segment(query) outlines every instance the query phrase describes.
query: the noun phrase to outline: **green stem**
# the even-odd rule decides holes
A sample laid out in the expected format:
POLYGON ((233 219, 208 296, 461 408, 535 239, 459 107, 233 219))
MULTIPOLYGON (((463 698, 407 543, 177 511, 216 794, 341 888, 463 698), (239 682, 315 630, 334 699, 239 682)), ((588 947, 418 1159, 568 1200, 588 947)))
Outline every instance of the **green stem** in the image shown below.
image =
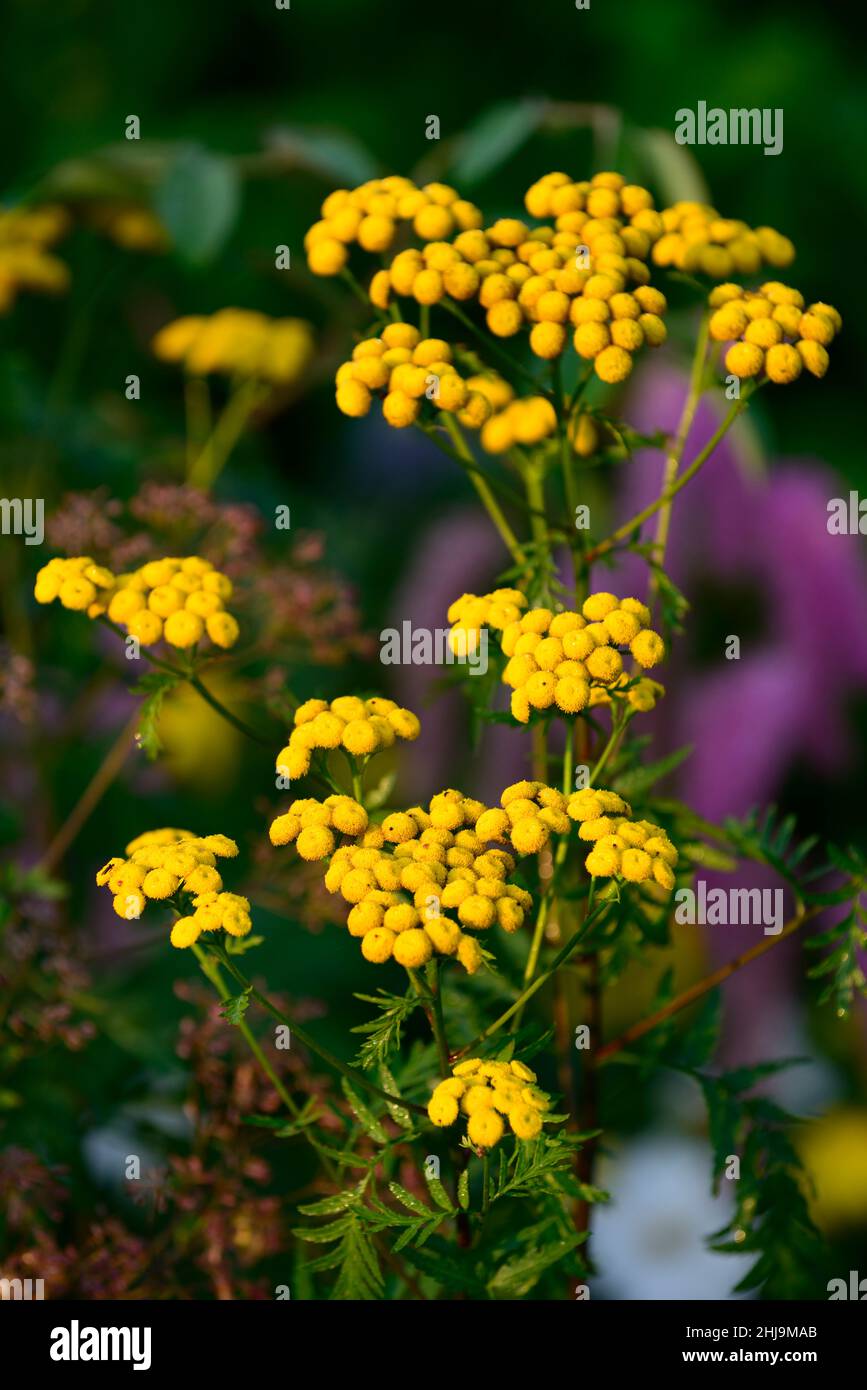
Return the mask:
MULTIPOLYGON (((664 563, 672 510, 671 490, 676 480, 689 432, 692 426, 703 389, 705 362, 709 337, 709 317, 706 312, 702 316, 691 369, 689 389, 686 397, 673 444, 666 457, 663 478, 662 495, 669 497, 658 513, 655 548, 653 554, 654 565, 661 568, 664 563)), ((655 572, 650 583, 654 595, 658 586, 655 572)))
POLYGON ((255 377, 242 382, 231 395, 210 436, 187 474, 188 484, 206 491, 212 486, 222 470, 257 405, 261 403, 268 391, 255 377))
POLYGON ((440 964, 438 960, 433 959, 432 964, 433 981, 431 987, 434 1011, 434 1029, 443 1077, 451 1075, 450 1058, 450 1052, 446 1035, 442 995, 440 964))
POLYGON ((426 1108, 381 1088, 371 1081, 361 1072, 343 1061, 313 1039, 307 1031, 291 1020, 270 1000, 251 984, 240 969, 225 954, 220 945, 214 944, 210 947, 244 990, 248 990, 259 1006, 290 1028, 304 1045, 324 1062, 348 1080, 391 1104, 410 1110, 426 1117, 426 1108))
POLYGON ((383 317, 372 304, 367 294, 356 278, 348 268, 344 267, 340 272, 340 277, 345 281, 352 291, 370 313, 372 310, 379 317, 383 317))
POLYGON ((672 485, 670 489, 621 526, 607 538, 592 549, 585 558, 588 565, 609 551, 654 515, 687 485, 710 457, 730 427, 747 406, 750 397, 755 388, 733 403, 725 418, 693 462, 687 469, 672 485))
POLYGON ((533 540, 538 548, 543 552, 547 550, 548 536, 544 488, 544 471, 541 465, 533 459, 526 464, 524 471, 524 479, 533 540))
POLYGON ((186 678, 200 696, 204 700, 225 720, 247 737, 264 747, 272 747, 272 740, 259 734, 226 707, 211 693, 198 676, 190 675, 186 678))
MULTIPOLYGON (((525 967, 523 978, 523 983, 525 987, 531 983, 535 975, 551 902, 551 894, 547 891, 541 902, 534 929, 533 936, 525 967)), ((523 1010, 521 1008, 515 1015, 513 1025, 513 1031, 517 1031, 523 1010)))
POLYGON ((525 505, 524 497, 515 489, 508 486, 498 479, 493 478, 480 468, 475 460, 468 462, 467 458, 462 457, 444 443, 439 437, 439 427, 435 425, 428 425, 418 418, 414 423, 413 427, 418 429, 446 456, 456 463, 469 475, 476 474, 493 491, 512 503, 519 509, 523 509, 525 505))
POLYGON ((350 757, 350 768, 352 791, 353 798, 363 807, 363 773, 358 767, 354 757, 350 757))
POLYGON ((477 1050, 479 1046, 501 1029, 526 1002, 553 977, 558 969, 580 945, 590 926, 611 904, 605 903, 596 908, 585 919, 580 929, 576 931, 552 961, 548 969, 538 976, 523 990, 512 1004, 491 1024, 471 1042, 459 1050, 453 1058, 457 1060, 477 1050))
POLYGON ((534 394, 548 394, 534 376, 524 367, 496 345, 489 335, 485 335, 457 305, 445 297, 439 304, 445 309, 482 343, 486 357, 497 357, 502 361, 509 371, 519 373, 533 388, 534 394))
POLYGON ((191 472, 199 455, 204 447, 213 427, 209 389, 206 377, 190 375, 186 377, 184 389, 187 436, 187 470, 191 472))
MULTIPOLYGON (((250 1049, 292 1117, 297 1119, 300 1111, 275 1072, 245 1020, 243 1019, 237 1025, 250 1049)), ((225 1002, 232 997, 222 977, 218 961, 208 956, 198 943, 194 942, 192 947, 202 970, 216 990, 221 1000, 225 1002)))
POLYGON ((589 777, 588 786, 592 786, 619 745, 625 732, 632 714, 628 713, 620 717, 614 716, 612 732, 589 777))
POLYGON ((552 375, 555 391, 555 407, 557 411, 561 466, 567 510, 567 533, 572 561, 574 584, 574 594, 576 606, 580 605, 583 586, 585 541, 582 531, 576 531, 577 495, 574 467, 574 452, 569 436, 569 423, 573 407, 572 402, 564 403, 562 396, 562 381, 560 359, 552 365, 552 375))
POLYGON ((522 549, 487 481, 474 466, 474 461, 459 426, 451 414, 447 412, 441 412, 441 420, 454 445, 457 454, 468 466, 467 471, 482 503, 510 554, 517 564, 522 565, 526 563, 522 549))
MULTIPOLYGON (((535 975, 557 878, 557 874, 565 859, 569 842, 569 836, 565 835, 560 838, 554 858, 554 871, 548 882, 545 893, 540 905, 523 976, 523 983, 525 987, 531 983, 535 975)), ((572 789, 571 785, 573 768, 573 742, 568 731, 564 757, 562 786, 563 794, 568 796, 572 789)), ((516 1032, 520 1024, 524 1006, 515 1013, 511 1031, 516 1032)))
MULTIPOLYGON (((264 747, 272 747, 272 741, 254 730, 221 703, 194 673, 181 669, 145 650, 140 654, 148 663, 175 676, 180 682, 188 682, 205 701, 224 719, 247 737, 264 747)), ((127 636, 119 626, 103 615, 98 619, 124 641, 127 636)))
POLYGON ((425 988, 416 968, 407 968, 407 973, 421 1002, 429 1022, 436 1045, 441 1076, 444 1080, 451 1075, 448 1047, 446 1043, 441 1003, 433 991, 425 988))

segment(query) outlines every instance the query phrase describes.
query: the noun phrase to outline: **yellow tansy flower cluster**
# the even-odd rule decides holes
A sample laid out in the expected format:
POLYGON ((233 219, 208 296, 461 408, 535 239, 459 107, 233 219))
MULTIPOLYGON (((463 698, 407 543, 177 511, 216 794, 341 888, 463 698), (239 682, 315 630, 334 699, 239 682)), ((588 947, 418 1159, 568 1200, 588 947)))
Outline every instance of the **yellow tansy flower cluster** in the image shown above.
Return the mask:
POLYGON ((476 832, 483 841, 497 841, 508 844, 521 856, 538 853, 549 841, 551 834, 569 834, 571 823, 566 813, 568 800, 565 794, 541 782, 524 780, 504 789, 501 798, 501 808, 487 809, 476 822, 476 832))
MULTIPOLYGON (((586 598, 581 613, 538 608, 508 617, 500 637, 503 652, 509 659, 502 676, 505 684, 512 688, 511 713, 520 723, 528 723, 532 710, 556 708, 567 714, 575 714, 587 707, 610 702, 611 695, 629 682, 619 648, 627 648, 639 666, 649 670, 665 657, 664 641, 650 626, 650 610, 635 598, 620 599, 602 590, 586 598)), ((478 642, 478 630, 492 608, 498 618, 511 609, 526 606, 522 596, 507 590, 485 596, 465 595, 448 610, 453 625, 450 639, 456 651, 461 644, 478 642), (505 603, 497 594, 509 595, 505 603)), ((642 689, 643 682, 635 686, 632 704, 636 709, 651 708, 662 689, 653 682, 642 689)))
POLYGON ((342 748, 354 757, 365 758, 391 746, 397 738, 413 741, 420 735, 420 721, 414 713, 383 697, 374 697, 364 700, 356 696, 341 696, 330 702, 322 699, 310 699, 299 706, 293 717, 294 726, 287 744, 277 755, 276 768, 279 773, 293 780, 299 779, 309 772, 314 751, 342 748))
POLYGON ((58 599, 65 608, 75 611, 86 611, 89 617, 94 618, 106 612, 109 599, 113 593, 117 581, 112 571, 96 563, 88 556, 66 558, 55 557, 37 572, 33 594, 39 604, 47 604, 58 599))
POLYGON ((504 1137, 506 1120, 513 1134, 520 1140, 533 1140, 539 1135, 551 1104, 550 1096, 536 1085, 537 1075, 521 1061, 499 1062, 468 1059, 453 1066, 452 1076, 436 1085, 428 1105, 428 1117, 437 1127, 447 1127, 455 1123, 461 1112, 467 1117, 467 1139, 475 1149, 490 1150, 504 1137))
POLYGON ((794 245, 789 239, 770 227, 751 228, 743 221, 722 217, 710 206, 691 201, 681 201, 657 215, 661 224, 654 240, 652 259, 657 266, 674 268, 689 273, 700 272, 714 279, 725 280, 734 273, 745 274, 757 273, 765 264, 779 269, 790 265, 795 255, 794 245))
POLYGON ((645 190, 627 186, 619 174, 600 174, 589 185, 572 185, 566 175, 551 174, 531 189, 528 205, 564 207, 554 225, 530 227, 519 219, 501 218, 490 227, 462 231, 450 242, 436 240, 422 250, 408 249, 397 254, 388 269, 375 277, 370 290, 373 305, 385 311, 392 291, 430 306, 447 297, 457 301, 476 299, 486 312, 487 328, 496 337, 509 338, 528 326, 530 349, 545 361, 559 357, 567 345, 571 325, 574 346, 581 356, 593 360, 598 377, 608 382, 622 381, 631 371, 633 353, 646 343, 654 347, 665 341, 665 296, 647 285, 650 275, 645 262, 652 243, 648 232, 625 224, 620 216, 585 211, 587 188, 591 207, 641 207, 650 196, 645 190), (638 286, 633 294, 626 290, 629 284, 638 286))
MULTIPOLYGON (((469 973, 474 973, 485 959, 476 939, 466 933, 484 931, 496 924, 509 933, 519 930, 533 901, 527 891, 506 881, 515 868, 514 857, 500 849, 489 848, 473 826, 486 809, 484 804, 449 788, 431 799, 427 810, 419 806, 389 814, 379 825, 370 825, 356 843, 335 849, 324 880, 326 888, 352 906, 346 924, 351 935, 360 937, 362 954, 371 963, 383 963, 390 959, 409 969, 423 965, 435 955, 454 956, 469 973)), ((310 821, 298 834, 298 844, 322 812, 312 810, 314 803, 301 802, 292 814, 310 821)), ((281 839, 284 832, 283 817, 272 828, 281 839)), ((331 824, 339 829, 337 810, 331 805, 331 824)))
POLYGON ((673 869, 678 859, 678 853, 664 829, 648 821, 633 820, 630 805, 616 793, 602 789, 586 788, 571 795, 567 807, 567 816, 579 823, 579 837, 594 844, 585 861, 585 868, 594 877, 620 877, 628 882, 640 884, 651 880, 665 890, 673 889, 675 881, 673 869))
POLYGON ((479 209, 459 196, 456 190, 442 183, 432 182, 420 188, 409 178, 396 175, 368 181, 352 190, 341 189, 330 193, 321 206, 321 218, 307 232, 304 243, 310 270, 318 276, 337 275, 346 265, 350 245, 356 244, 369 253, 382 253, 390 249, 402 223, 411 225, 413 233, 423 242, 440 241, 458 231, 480 227, 483 219, 479 209))
POLYGON ((222 929, 234 936, 244 936, 251 930, 250 905, 245 897, 222 891, 223 881, 216 867, 217 858, 234 858, 239 851, 236 842, 221 834, 199 837, 186 830, 167 828, 142 834, 127 845, 124 857, 112 857, 96 874, 96 885, 106 886, 113 895, 113 906, 117 915, 127 920, 137 920, 149 901, 166 901, 181 893, 187 896, 194 910, 192 914, 178 918, 171 930, 171 943, 177 947, 187 947, 205 930, 222 929))
POLYGON ((70 223, 69 216, 61 206, 44 205, 31 208, 23 207, 0 211, 0 315, 12 309, 17 292, 21 289, 47 293, 60 293, 67 289, 70 277, 66 265, 46 250, 68 231, 70 223))
POLYGON ((106 615, 146 647, 162 640, 179 649, 191 647, 207 636, 217 647, 232 648, 239 636, 238 622, 224 607, 232 592, 232 581, 207 560, 197 556, 167 558, 149 562, 132 572, 115 576, 111 570, 95 564, 90 557, 52 560, 38 572, 34 592, 38 602, 45 604, 57 599, 68 609, 85 611, 91 619, 106 615))
POLYGON ((210 316, 186 316, 170 322, 156 334, 152 344, 155 355, 163 361, 182 364, 186 372, 197 377, 216 373, 261 381, 276 386, 285 386, 297 380, 306 368, 313 354, 314 342, 311 327, 307 322, 296 318, 272 319, 258 312, 227 307, 210 316))
POLYGON ((776 282, 767 282, 753 293, 729 282, 719 286, 709 295, 709 304, 714 310, 709 322, 710 335, 717 341, 731 343, 725 358, 726 369, 739 378, 754 378, 763 374, 775 384, 788 384, 796 380, 804 368, 818 379, 824 376, 829 366, 828 346, 842 327, 841 315, 833 306, 818 301, 806 308, 804 296, 797 290, 776 282))
POLYGON ((632 370, 634 353, 643 346, 658 347, 666 341, 667 332, 662 316, 667 308, 666 297, 651 285, 638 285, 631 293, 618 286, 619 277, 612 273, 592 275, 585 286, 582 297, 573 301, 569 317, 575 326, 573 345, 577 354, 584 359, 593 361, 596 375, 606 383, 615 384, 625 379, 632 370))
MULTIPOLYGON (((542 176, 525 194, 525 206, 532 216, 540 218, 559 218, 578 213, 583 215, 569 224, 573 230, 582 230, 588 223, 617 217, 625 227, 633 217, 654 206, 653 194, 640 185, 628 184, 622 175, 614 172, 600 172, 587 181, 574 181, 561 170, 542 176)), ((630 254, 645 260, 650 242, 636 239, 630 243, 630 254)))
POLYGON ((452 624, 449 641, 453 651, 459 655, 476 650, 479 644, 482 628, 487 626, 501 632, 507 627, 520 619, 522 610, 526 609, 528 600, 520 590, 501 588, 481 597, 471 593, 465 594, 451 604, 447 613, 448 621, 452 624))
POLYGON ((326 887, 354 905, 348 919, 349 932, 362 938, 361 949, 365 958, 378 964, 392 957, 408 968, 423 964, 435 954, 454 955, 469 973, 474 973, 484 961, 477 941, 462 930, 483 931, 496 924, 508 932, 518 931, 532 902, 527 891, 505 881, 516 865, 513 858, 502 851, 488 849, 472 827, 485 807, 450 789, 431 799, 428 812, 419 807, 392 814, 366 838, 362 849, 337 850, 326 878, 326 887), (379 849, 367 842, 377 838, 380 830, 384 841, 379 849), (455 913, 458 920, 443 914, 443 909, 455 913))
POLYGON ((81 215, 86 224, 125 250, 139 252, 162 253, 170 248, 170 240, 167 231, 155 213, 145 203, 104 201, 98 200, 83 207, 81 215))
POLYGON ((557 429, 557 417, 554 408, 546 397, 531 396, 511 401, 504 409, 492 415, 482 427, 480 437, 481 446, 490 454, 500 454, 517 445, 533 445, 552 435, 557 429))
POLYGON ((363 806, 351 797, 335 794, 320 802, 314 798, 298 799, 292 803, 287 813, 282 814, 273 821, 269 830, 270 841, 276 846, 294 843, 297 851, 302 858, 309 861, 321 860, 330 857, 335 849, 336 835, 343 834, 354 837, 362 835, 368 826, 368 815, 363 806))
POLYGON ((444 339, 423 338, 416 327, 402 322, 385 326, 380 337, 366 339, 356 345, 350 360, 341 364, 336 374, 336 404, 343 414, 356 418, 367 415, 375 392, 381 396, 383 417, 393 428, 404 428, 416 423, 426 400, 436 409, 455 414, 462 425, 477 430, 488 420, 496 406, 504 404, 514 395, 511 386, 494 374, 463 377, 455 366, 453 349, 444 339))

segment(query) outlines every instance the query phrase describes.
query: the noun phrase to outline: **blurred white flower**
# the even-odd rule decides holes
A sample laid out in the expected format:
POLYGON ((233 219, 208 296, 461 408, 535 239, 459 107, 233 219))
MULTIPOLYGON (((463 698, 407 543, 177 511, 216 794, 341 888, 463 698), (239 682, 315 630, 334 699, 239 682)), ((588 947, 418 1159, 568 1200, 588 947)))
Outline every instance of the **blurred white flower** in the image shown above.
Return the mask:
POLYGON ((750 1266, 752 1257, 720 1254, 707 1249, 705 1237, 723 1226, 733 1210, 734 1193, 725 1192, 729 1184, 723 1178, 721 1195, 715 1198, 710 1190, 711 1154, 708 1144, 693 1138, 651 1134, 629 1143, 599 1165, 598 1184, 614 1194, 611 1203, 594 1207, 592 1235, 593 1257, 600 1274, 590 1282, 591 1296, 620 1300, 712 1300, 732 1297, 731 1291, 750 1266))

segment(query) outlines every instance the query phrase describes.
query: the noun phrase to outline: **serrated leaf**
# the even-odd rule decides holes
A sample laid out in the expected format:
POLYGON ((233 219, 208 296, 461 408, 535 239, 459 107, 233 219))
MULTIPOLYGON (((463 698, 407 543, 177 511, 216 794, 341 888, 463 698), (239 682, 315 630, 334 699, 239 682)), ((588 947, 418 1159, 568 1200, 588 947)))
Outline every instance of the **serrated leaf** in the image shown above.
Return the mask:
POLYGON ((692 864, 720 872, 732 873, 737 869, 738 859, 734 856, 717 847, 701 841, 679 842, 678 848, 683 859, 692 864))
POLYGON ((405 1260, 435 1281, 440 1287, 470 1298, 484 1298, 486 1294, 486 1285, 477 1275, 475 1259, 470 1252, 463 1256, 456 1254, 447 1247, 444 1241, 438 1240, 435 1249, 418 1249, 410 1247, 403 1252, 405 1260))
POLYGON ((863 874, 865 870, 865 861, 853 846, 841 847, 829 843, 827 850, 829 857, 834 865, 848 875, 854 875, 863 874))
POLYGON ((237 1026, 242 1022, 249 1006, 252 993, 252 984, 242 991, 239 995, 229 998, 221 1003, 219 1012, 226 1021, 237 1026))
POLYGON ((356 1203, 358 1196, 357 1190, 353 1189, 330 1196, 309 1204, 299 1205, 298 1212, 303 1215, 310 1216, 322 1216, 344 1211, 356 1203))
MULTIPOLYGON (((386 1102, 388 1112, 395 1123, 405 1130, 413 1130, 413 1121, 409 1111, 404 1107, 392 1102, 386 1102)), ((386 1065, 382 1063, 379 1069, 379 1081, 382 1089, 392 1094, 399 1094, 399 1087, 393 1075, 386 1065)))
POLYGON ((715 1181, 724 1171, 728 1155, 738 1151, 738 1132, 741 1121, 741 1110, 726 1089, 719 1084, 716 1078, 700 1077, 699 1081, 703 1091, 708 1113, 709 1137, 713 1153, 713 1173, 715 1181))
POLYGON ((323 1227, 296 1228, 291 1232, 296 1237, 310 1243, 321 1244, 330 1243, 341 1238, 351 1226, 351 1217, 347 1215, 323 1227))
POLYGON ((433 1199, 442 1210, 449 1213, 454 1213, 455 1209, 453 1204, 446 1191, 440 1179, 425 1172, 425 1177, 428 1188, 433 1199))
POLYGON ((388 1143, 388 1135, 377 1118, 346 1079, 342 1079, 342 1088, 345 1096, 356 1118, 366 1133, 378 1143, 383 1144, 388 1143))
POLYGON ((249 934, 243 937, 236 937, 226 934, 224 938, 224 948, 228 954, 243 954, 264 942, 264 936, 249 934))
POLYGON ((357 1218, 353 1218, 351 1226, 344 1239, 341 1251, 342 1260, 338 1279, 331 1297, 337 1301, 373 1300, 381 1298, 385 1286, 374 1246, 357 1218))
POLYGON ((470 1202, 469 1191, 469 1177, 468 1170, 464 1169, 459 1176, 457 1192, 459 1206, 464 1211, 468 1211, 470 1202))
POLYGON ((488 1281, 488 1291, 493 1298, 508 1299, 519 1299, 525 1297, 532 1289, 546 1270, 561 1261, 574 1250, 584 1237, 574 1234, 569 1237, 562 1237, 558 1240, 549 1241, 543 1248, 520 1255, 500 1265, 488 1281))
POLYGON ((432 1209, 395 1180, 388 1184, 390 1192, 404 1207, 428 1219, 432 1214, 432 1209))
POLYGON ((680 1064, 690 1068, 697 1068, 707 1064, 714 1053, 720 1037, 722 1014, 722 998, 720 989, 712 990, 702 1005, 695 1020, 679 1040, 677 1051, 680 1064))
POLYGON ((152 672, 143 676, 132 689, 134 693, 143 693, 145 698, 140 707, 136 741, 150 761, 154 760, 162 749, 162 744, 158 730, 159 719, 163 703, 167 695, 179 683, 180 677, 168 673, 152 672))
POLYGON ((623 774, 615 780, 614 785, 617 791, 627 799, 641 797, 660 780, 679 766, 690 756, 693 750, 693 745, 685 745, 658 761, 640 767, 623 774))
POLYGON ((403 1024, 420 1004, 418 997, 414 992, 399 997, 381 989, 376 997, 357 993, 355 997, 363 1002, 374 1004, 380 1011, 380 1016, 355 1026, 350 1031, 367 1035, 358 1053, 357 1064, 365 1070, 385 1063, 389 1055, 399 1048, 402 1035, 403 1024))

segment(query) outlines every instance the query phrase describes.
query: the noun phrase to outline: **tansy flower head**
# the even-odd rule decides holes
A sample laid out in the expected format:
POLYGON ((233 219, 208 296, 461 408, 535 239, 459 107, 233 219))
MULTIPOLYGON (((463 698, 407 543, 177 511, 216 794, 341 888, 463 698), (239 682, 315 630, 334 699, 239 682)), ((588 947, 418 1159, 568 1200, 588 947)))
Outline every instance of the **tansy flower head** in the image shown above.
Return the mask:
POLYGON ((519 857, 538 853, 549 841, 551 834, 568 834, 572 827, 566 812, 567 798, 563 793, 539 781, 518 783, 506 788, 501 797, 501 809, 492 809, 483 813, 476 823, 476 833, 482 840, 498 842, 510 846, 519 857))
POLYGON ((682 200, 660 213, 660 223, 654 226, 653 262, 658 266, 675 268, 686 273, 702 273, 713 279, 725 281, 734 274, 754 274, 765 265, 783 269, 794 260, 795 250, 791 240, 769 227, 751 228, 742 221, 722 217, 710 206, 682 200))
POLYGON ((61 293, 67 289, 70 277, 66 265, 46 250, 68 231, 70 218, 63 208, 45 205, 41 207, 21 207, 0 211, 0 315, 8 312, 13 306, 17 293, 22 290, 53 294, 61 293))
POLYGON ((414 713, 383 697, 373 697, 367 700, 353 696, 344 696, 329 702, 322 700, 308 700, 295 711, 293 728, 286 746, 276 756, 276 771, 293 781, 309 773, 314 753, 318 750, 327 751, 339 748, 356 757, 365 759, 391 746, 397 739, 414 741, 420 734, 420 722, 414 713))
POLYGON ((46 604, 57 599, 66 608, 83 611, 92 619, 105 616, 147 647, 162 640, 179 649, 189 648, 207 639, 219 648, 231 648, 240 636, 237 620, 224 608, 234 589, 228 577, 215 569, 211 562, 196 555, 151 561, 132 572, 115 576, 109 569, 95 564, 91 558, 53 559, 37 573, 34 594, 38 602, 46 604))
MULTIPOLYGON (((310 270, 316 275, 333 276, 343 269, 349 259, 349 247, 355 244, 367 253, 380 254, 390 250, 401 224, 409 224, 414 235, 422 242, 440 242, 454 233, 481 227, 482 213, 447 184, 432 182, 420 188, 407 177, 390 176, 368 181, 352 190, 341 189, 329 194, 321 206, 321 217, 307 232, 304 243, 310 270)), ((426 268, 419 252, 413 252, 416 270, 408 283, 405 270, 398 282, 408 287, 402 293, 412 293, 414 279, 426 268)), ((391 286, 390 278, 374 288, 376 298, 384 308, 391 286)), ((417 291, 421 302, 427 302, 421 296, 436 293, 422 284, 417 291)))
POLYGON ((109 200, 98 199, 87 203, 81 210, 80 217, 86 225, 127 251, 158 253, 167 251, 171 243, 166 229, 150 207, 140 202, 109 200))
POLYGON ((162 360, 182 365, 188 374, 202 376, 216 373, 260 381, 276 386, 285 386, 297 380, 305 370, 313 354, 313 337, 310 325, 299 319, 290 318, 273 320, 258 312, 230 308, 219 311, 210 317, 188 316, 172 321, 157 333, 152 344, 155 355, 162 360))
POLYGON ((842 326, 841 316, 833 306, 819 302, 806 307, 803 295, 797 290, 775 281, 764 283, 757 291, 747 291, 734 284, 721 284, 709 295, 709 304, 713 311, 709 321, 710 335, 718 341, 730 343, 724 359, 727 371, 741 379, 764 378, 777 384, 789 384, 798 378, 804 368, 818 378, 824 377, 829 365, 828 348, 842 326))
POLYGON ((484 952, 471 934, 497 926, 509 933, 519 930, 532 901, 527 891, 507 881, 516 866, 513 855, 491 846, 472 828, 487 812, 484 804, 448 788, 432 798, 427 808, 414 807, 387 815, 379 825, 362 826, 363 809, 348 798, 297 802, 270 827, 274 843, 295 842, 301 854, 303 837, 308 836, 310 858, 331 858, 324 879, 326 888, 349 905, 347 924, 350 934, 359 938, 364 958, 378 965, 392 959, 407 968, 416 968, 434 955, 453 956, 471 974, 484 963, 484 952), (344 833, 355 842, 336 847, 338 802, 344 833), (326 835, 331 847, 322 855, 326 835))
POLYGON ((344 834, 354 838, 363 834, 368 825, 368 816, 363 806, 349 796, 331 795, 323 803, 311 798, 293 801, 287 812, 276 818, 270 826, 269 834, 272 844, 279 846, 294 843, 299 855, 306 860, 322 860, 330 857, 334 850, 337 836, 344 834))
POLYGON ((674 871, 678 858, 678 853, 664 829, 644 820, 633 820, 630 805, 616 793, 603 789, 587 788, 572 794, 566 807, 567 815, 579 824, 579 838, 593 844, 584 866, 593 877, 608 878, 617 877, 634 884, 654 883, 667 892, 675 886, 674 871))
POLYGON ((507 1125, 516 1139, 525 1141, 537 1138, 541 1134, 551 1106, 551 1097, 536 1085, 536 1073, 519 1061, 504 1062, 469 1059, 453 1067, 452 1076, 435 1087, 428 1106, 429 1119, 437 1127, 447 1127, 455 1123, 462 1114, 466 1119, 466 1144, 480 1153, 488 1152, 504 1137, 507 1125))
MULTIPOLYGON (((653 667, 666 656, 662 637, 649 627, 650 613, 645 604, 633 598, 620 599, 604 590, 588 596, 579 612, 571 610, 554 611, 544 607, 527 610, 524 596, 513 590, 499 590, 487 595, 464 595, 450 607, 451 641, 457 651, 464 642, 477 647, 482 626, 489 626, 498 634, 502 650, 507 659, 502 681, 512 689, 511 712, 520 723, 527 723, 533 711, 557 710, 571 716, 594 704, 631 695, 637 688, 623 670, 626 652, 643 670, 653 667)), ((651 708, 663 688, 654 684, 653 691, 646 686, 631 702, 636 709, 651 708)))
POLYGON ((222 877, 215 867, 218 858, 232 858, 238 854, 238 845, 228 837, 220 834, 198 837, 186 830, 166 828, 144 833, 126 845, 126 857, 113 857, 96 874, 96 884, 110 889, 116 914, 127 920, 138 919, 149 901, 172 901, 178 910, 187 909, 175 923, 171 933, 171 943, 178 948, 191 945, 203 930, 223 929, 232 936, 246 935, 251 930, 250 905, 246 898, 224 891, 222 877))
POLYGON ((394 428, 404 428, 423 420, 436 421, 438 411, 453 415, 464 427, 480 430, 494 410, 493 399, 507 399, 510 389, 496 374, 463 376, 455 364, 455 349, 443 339, 422 337, 416 328, 404 323, 395 323, 384 327, 381 337, 366 339, 356 345, 351 359, 341 364, 336 374, 336 403, 341 412, 354 418, 368 414, 375 396, 381 401, 384 419, 394 428))

